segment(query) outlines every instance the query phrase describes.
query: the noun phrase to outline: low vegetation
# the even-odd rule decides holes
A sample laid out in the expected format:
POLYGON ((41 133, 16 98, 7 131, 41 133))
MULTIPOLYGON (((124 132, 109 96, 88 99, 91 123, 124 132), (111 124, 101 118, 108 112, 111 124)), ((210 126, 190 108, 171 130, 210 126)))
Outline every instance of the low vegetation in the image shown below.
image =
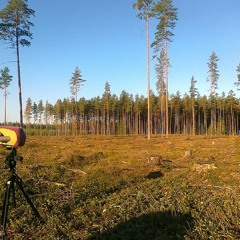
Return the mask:
MULTIPOLYGON (((56 137, 36 136, 28 137, 26 144, 17 150, 24 158, 23 162, 17 161, 17 173, 22 178, 25 188, 44 220, 44 224, 40 223, 23 197, 21 192, 16 188, 16 209, 10 204, 7 227, 10 239, 129 239, 240 239, 240 207, 239 192, 240 181, 239 162, 240 152, 239 147, 240 137, 228 136, 211 138, 202 136, 190 137, 179 135, 170 135, 168 139, 155 135, 149 140, 144 136, 125 136, 102 136, 56 137)), ((0 193, 3 200, 5 188, 5 183, 9 176, 9 170, 2 168, 0 176, 0 193)), ((5 156, 9 152, 1 147, 0 154, 3 166, 5 156)))

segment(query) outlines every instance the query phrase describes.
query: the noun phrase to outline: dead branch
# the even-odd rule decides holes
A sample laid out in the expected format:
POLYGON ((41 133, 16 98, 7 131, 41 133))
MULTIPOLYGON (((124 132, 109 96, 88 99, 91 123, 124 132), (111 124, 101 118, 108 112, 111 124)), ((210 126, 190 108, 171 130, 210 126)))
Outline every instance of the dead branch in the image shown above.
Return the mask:
POLYGON ((68 168, 62 165, 61 166, 61 167, 69 171, 71 171, 75 173, 76 174, 83 176, 87 174, 87 173, 79 169, 74 169, 68 168))

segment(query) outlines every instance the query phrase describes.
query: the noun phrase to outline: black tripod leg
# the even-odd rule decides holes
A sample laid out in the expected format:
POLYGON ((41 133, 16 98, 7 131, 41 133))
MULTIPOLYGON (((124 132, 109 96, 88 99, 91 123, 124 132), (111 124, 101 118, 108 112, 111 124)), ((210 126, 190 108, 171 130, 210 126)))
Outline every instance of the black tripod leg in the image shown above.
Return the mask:
POLYGON ((24 189, 22 185, 22 180, 17 176, 15 176, 15 180, 17 185, 22 192, 25 198, 32 209, 35 215, 40 221, 40 222, 44 223, 44 221, 40 215, 38 211, 35 207, 28 195, 24 189))
POLYGON ((14 182, 12 178, 8 181, 7 180, 6 187, 5 197, 4 199, 2 215, 2 223, 3 227, 2 234, 2 239, 4 239, 4 235, 5 237, 7 233, 6 230, 7 218, 9 206, 9 202, 10 198, 11 190, 14 184, 14 182))
POLYGON ((12 197, 13 207, 16 208, 16 200, 15 195, 14 182, 16 180, 12 179, 12 183, 11 187, 12 193, 12 197))

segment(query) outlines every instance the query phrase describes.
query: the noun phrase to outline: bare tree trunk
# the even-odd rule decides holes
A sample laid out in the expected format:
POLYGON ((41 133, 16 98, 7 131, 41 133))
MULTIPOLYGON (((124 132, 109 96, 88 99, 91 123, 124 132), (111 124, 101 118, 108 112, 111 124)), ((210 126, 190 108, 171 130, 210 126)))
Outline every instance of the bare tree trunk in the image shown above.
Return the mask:
POLYGON ((168 127, 169 129, 168 124, 169 124, 168 121, 169 121, 168 117, 169 119, 168 114, 168 44, 166 39, 165 43, 165 47, 166 59, 166 136, 168 139, 168 127))
POLYGON ((18 82, 19 98, 19 104, 20 120, 20 127, 23 127, 23 119, 22 102, 22 96, 21 83, 21 79, 20 62, 20 58, 19 47, 19 43, 18 34, 16 37, 16 44, 17 58, 17 62, 18 78, 18 82))
POLYGON ((147 74, 148 90, 147 88, 148 94, 148 139, 152 138, 151 137, 151 127, 150 110, 150 54, 149 37, 149 17, 147 13, 146 18, 146 34, 147 40, 146 38, 147 42, 147 74))
POLYGON ((192 134, 195 135, 195 111, 194 100, 191 101, 193 101, 192 104, 192 134))
POLYGON ((4 86, 4 123, 5 125, 7 121, 6 120, 6 101, 7 93, 6 86, 4 86))

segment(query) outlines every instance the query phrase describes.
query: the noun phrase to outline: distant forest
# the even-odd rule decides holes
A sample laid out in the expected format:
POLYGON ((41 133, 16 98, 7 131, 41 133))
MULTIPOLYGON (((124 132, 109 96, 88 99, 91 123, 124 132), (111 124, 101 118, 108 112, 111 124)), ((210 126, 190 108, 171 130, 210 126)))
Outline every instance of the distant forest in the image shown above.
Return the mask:
MULTIPOLYGON (((70 135, 93 134, 111 135, 120 134, 147 134, 148 114, 148 99, 143 96, 129 94, 125 91, 122 91, 119 97, 110 93, 110 86, 107 82, 105 86, 105 91, 101 97, 96 97, 89 100, 82 98, 76 101, 75 98, 59 100, 54 104, 48 102, 44 103, 41 99, 38 103, 33 102, 30 98, 27 101, 24 113, 26 128, 29 134, 58 135, 70 135)), ((226 134, 239 135, 240 113, 240 101, 235 95, 234 91, 230 91, 226 96, 223 92, 221 96, 202 96, 198 93, 191 96, 191 87, 189 93, 184 94, 181 98, 180 92, 170 95, 168 107, 168 125, 170 134, 189 134, 193 135, 198 134, 207 134, 211 135, 226 134)), ((151 134, 166 134, 166 114, 165 103, 166 99, 164 93, 157 96, 151 92, 150 99, 150 104, 151 134)))

